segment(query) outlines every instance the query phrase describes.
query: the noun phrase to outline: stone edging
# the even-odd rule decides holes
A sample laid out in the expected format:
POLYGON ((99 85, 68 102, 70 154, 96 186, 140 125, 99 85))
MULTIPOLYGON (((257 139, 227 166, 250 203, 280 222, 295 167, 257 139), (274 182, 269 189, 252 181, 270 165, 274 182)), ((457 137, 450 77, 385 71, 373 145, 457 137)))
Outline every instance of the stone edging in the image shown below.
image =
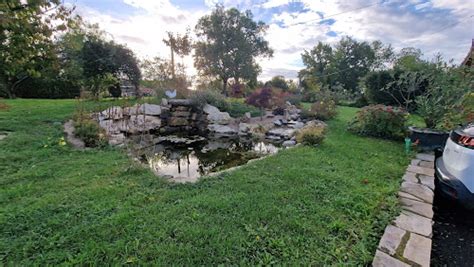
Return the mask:
POLYGON ((434 195, 434 156, 429 154, 420 154, 416 154, 416 159, 412 160, 403 177, 403 181, 398 195, 400 204, 402 208, 401 214, 389 225, 387 226, 378 246, 372 265, 377 267, 380 266, 430 266, 430 257, 431 259, 433 212, 432 206, 434 195))

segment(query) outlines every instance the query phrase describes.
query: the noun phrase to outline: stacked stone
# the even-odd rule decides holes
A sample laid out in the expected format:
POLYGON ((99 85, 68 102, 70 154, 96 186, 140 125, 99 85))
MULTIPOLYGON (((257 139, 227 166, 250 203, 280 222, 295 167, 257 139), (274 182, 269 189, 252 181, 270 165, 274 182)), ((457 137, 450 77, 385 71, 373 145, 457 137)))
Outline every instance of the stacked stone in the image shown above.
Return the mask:
POLYGON ((159 132, 166 134, 183 132, 189 134, 200 134, 204 133, 206 128, 207 122, 205 117, 202 112, 194 110, 191 101, 186 99, 176 99, 172 100, 164 100, 161 105, 162 109, 161 118, 163 125, 159 132))
POLYGON ((400 204, 402 208, 401 214, 393 221, 391 225, 387 226, 378 246, 373 262, 373 266, 430 266, 430 260, 432 241, 432 225, 433 211, 432 206, 434 195, 434 156, 427 154, 417 154, 416 159, 413 159, 407 169, 398 195, 400 204))

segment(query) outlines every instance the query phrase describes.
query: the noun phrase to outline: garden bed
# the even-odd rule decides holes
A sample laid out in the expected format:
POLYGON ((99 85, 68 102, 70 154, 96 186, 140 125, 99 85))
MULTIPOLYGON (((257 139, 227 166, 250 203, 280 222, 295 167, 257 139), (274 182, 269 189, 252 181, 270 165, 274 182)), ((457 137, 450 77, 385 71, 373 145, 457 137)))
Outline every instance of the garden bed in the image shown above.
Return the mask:
POLYGON ((337 118, 329 122, 329 133, 323 144, 318 147, 298 147, 247 165, 232 172, 201 180, 195 184, 171 184, 153 174, 150 170, 132 162, 123 149, 111 148, 77 151, 62 143, 62 123, 71 118, 74 108, 74 100, 13 100, 5 102, 12 107, 7 111, 0 111, 0 130, 12 132, 8 137, 0 142, 0 184, 1 262, 23 265, 68 263, 73 264, 134 264, 185 265, 249 264, 267 263, 314 265, 335 264, 366 265, 371 262, 384 227, 398 214, 396 194, 404 168, 408 162, 401 143, 356 136, 346 131, 347 123, 358 109, 341 107, 337 118))

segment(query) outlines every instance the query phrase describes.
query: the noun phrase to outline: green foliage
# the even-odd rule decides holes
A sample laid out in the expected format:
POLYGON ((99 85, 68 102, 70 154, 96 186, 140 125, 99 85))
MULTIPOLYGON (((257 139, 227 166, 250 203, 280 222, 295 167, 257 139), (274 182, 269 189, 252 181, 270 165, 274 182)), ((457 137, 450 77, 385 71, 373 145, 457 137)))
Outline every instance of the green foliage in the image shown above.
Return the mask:
MULTIPOLYGON (((385 46, 379 41, 375 41, 371 43, 363 42, 359 42, 352 38, 347 36, 343 38, 333 47, 328 44, 320 42, 312 49, 303 53, 301 57, 306 68, 299 72, 299 78, 303 80, 313 79, 318 83, 332 91, 334 86, 339 86, 351 93, 357 93, 359 79, 363 77, 371 70, 383 68, 385 63, 391 61, 393 54, 393 50, 391 46, 385 46)), ((307 89, 307 84, 303 82, 303 86, 307 89)))
POLYGON ((242 13, 237 9, 233 8, 225 10, 223 6, 217 5, 210 15, 206 15, 199 19, 195 29, 196 34, 199 39, 195 44, 195 65, 201 75, 217 77, 222 81, 222 93, 227 95, 227 83, 231 78, 235 83, 239 83, 243 80, 255 80, 258 75, 260 68, 256 61, 256 57, 261 56, 272 56, 272 51, 264 37, 267 26, 262 21, 254 22, 252 13, 248 10, 242 13))
POLYGON ((205 106, 204 105, 208 104, 216 107, 220 110, 222 111, 228 109, 228 103, 223 95, 218 92, 217 92, 210 90, 207 90, 203 91, 195 91, 191 94, 190 99, 197 108, 201 108, 205 106))
POLYGON ((58 54, 53 45, 52 36, 61 32, 67 28, 69 17, 72 11, 61 4, 60 0, 41 0, 31 1, 9 0, 0 2, 0 81, 5 85, 0 87, 1 91, 0 96, 15 97, 17 88, 22 82, 31 77, 42 77, 44 69, 49 69, 54 67, 58 60, 58 54), (51 12, 43 12, 48 9, 51 12))
POLYGON ((232 117, 236 118, 244 116, 245 113, 250 112, 251 116, 253 117, 260 116, 261 114, 259 109, 253 106, 246 104, 243 99, 228 98, 226 101, 228 104, 223 111, 228 112, 232 117))
MULTIPOLYGON (((75 100, 36 100, 19 99, 4 101, 11 109, 0 111, 0 129, 10 131, 8 137, 0 142, 0 231, 1 261, 3 265, 41 266, 46 265, 161 265, 210 266, 222 264, 258 265, 270 262, 274 265, 342 265, 361 266, 370 265, 385 227, 398 214, 396 194, 399 189, 400 180, 409 161, 399 143, 378 139, 366 138, 347 133, 345 126, 358 109, 341 107, 337 118, 328 122, 330 129, 323 145, 316 148, 304 146, 280 151, 277 155, 252 163, 229 173, 203 179, 195 184, 172 184, 156 176, 147 168, 137 164, 121 149, 95 149, 80 151, 59 144, 63 131, 62 122, 70 119, 75 108, 75 100)), ((99 101, 102 107, 121 105, 121 100, 99 101)), ((97 104, 86 100, 85 105, 97 104)))
POLYGON ((352 132, 362 135, 384 138, 389 139, 400 140, 405 136, 406 132, 407 113, 402 109, 390 106, 378 105, 371 105, 361 109, 349 124, 348 129, 352 132))
POLYGON ((305 145, 312 145, 312 146, 321 144, 323 141, 325 137, 326 133, 326 127, 321 125, 311 125, 305 127, 298 131, 296 135, 296 139, 298 143, 301 143, 305 145))
POLYGON ((465 125, 469 123, 474 122, 474 92, 470 92, 472 93, 467 93, 455 104, 452 107, 443 117, 441 121, 437 126, 438 129, 447 130, 451 130, 461 125, 465 125))
POLYGON ((334 118, 337 114, 335 101, 331 99, 323 99, 313 103, 309 111, 312 117, 316 119, 323 120, 328 120, 334 118))
POLYGON ((462 68, 454 66, 449 66, 440 60, 438 60, 431 69, 427 70, 430 80, 429 86, 425 94, 418 96, 415 100, 417 107, 417 112, 425 121, 428 128, 434 128, 438 126, 443 118, 453 107, 459 100, 465 94, 474 90, 474 86, 473 71, 469 68, 462 68))
POLYGON ((268 85, 274 87, 281 89, 285 91, 288 91, 289 89, 289 85, 287 81, 285 80, 284 76, 278 75, 280 76, 274 76, 271 80, 267 82, 268 85))
POLYGON ((87 147, 95 147, 104 146, 106 143, 106 139, 102 130, 99 125, 95 120, 89 119, 84 119, 79 121, 75 121, 74 125, 75 129, 75 135, 82 140, 83 140, 87 147))
POLYGON ((159 57, 155 57, 152 59, 146 59, 142 61, 140 65, 143 72, 143 76, 144 80, 142 82, 147 86, 154 89, 159 97, 163 97, 166 90, 175 89, 177 92, 177 97, 184 98, 188 96, 188 88, 191 84, 191 82, 186 75, 185 66, 179 63, 174 65, 169 61, 165 59, 159 57))

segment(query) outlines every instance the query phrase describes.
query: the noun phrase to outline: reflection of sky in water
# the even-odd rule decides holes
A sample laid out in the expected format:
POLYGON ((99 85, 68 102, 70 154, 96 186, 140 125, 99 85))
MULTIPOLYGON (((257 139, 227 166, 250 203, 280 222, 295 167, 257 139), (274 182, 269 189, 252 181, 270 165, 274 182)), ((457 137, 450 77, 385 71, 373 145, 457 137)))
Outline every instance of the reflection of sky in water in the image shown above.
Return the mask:
POLYGON ((194 182, 201 176, 214 171, 228 168, 239 165, 245 164, 249 159, 258 157, 263 155, 276 153, 279 149, 274 145, 262 142, 242 145, 243 144, 228 141, 228 143, 215 143, 209 142, 204 147, 198 148, 183 148, 177 149, 171 145, 167 146, 160 145, 156 146, 153 157, 148 156, 148 163, 151 169, 157 174, 161 176, 171 176, 174 181, 181 182, 194 182))

